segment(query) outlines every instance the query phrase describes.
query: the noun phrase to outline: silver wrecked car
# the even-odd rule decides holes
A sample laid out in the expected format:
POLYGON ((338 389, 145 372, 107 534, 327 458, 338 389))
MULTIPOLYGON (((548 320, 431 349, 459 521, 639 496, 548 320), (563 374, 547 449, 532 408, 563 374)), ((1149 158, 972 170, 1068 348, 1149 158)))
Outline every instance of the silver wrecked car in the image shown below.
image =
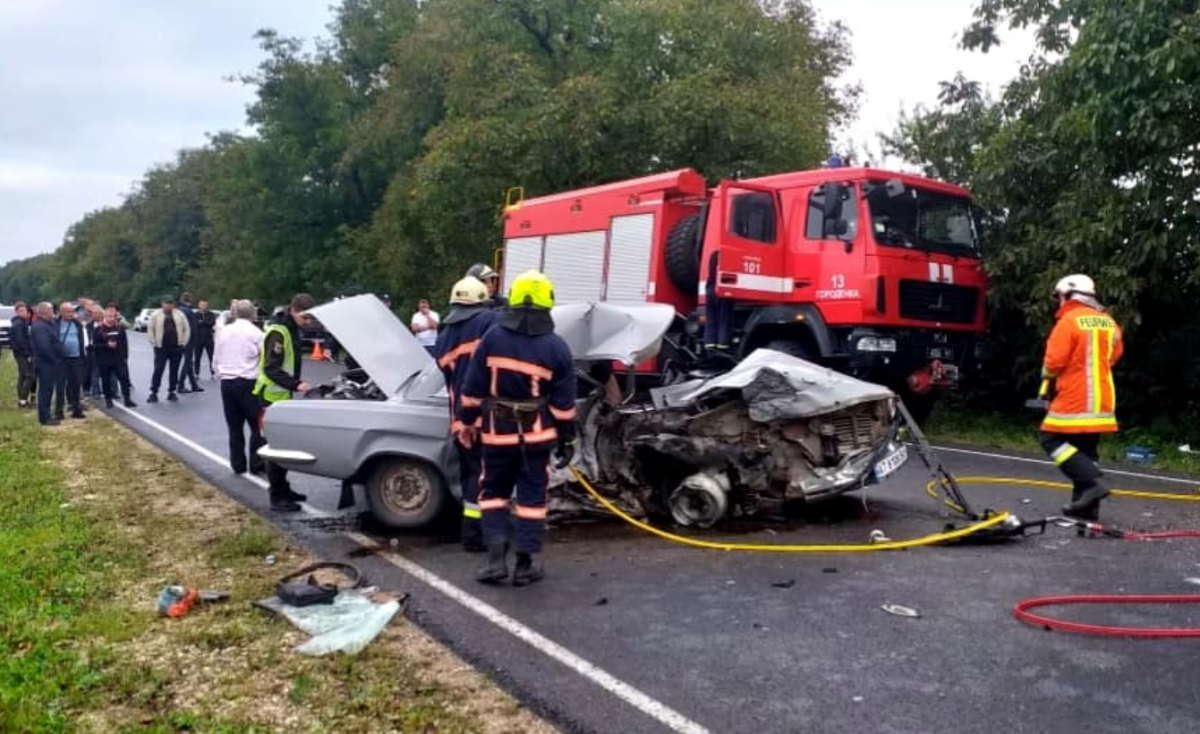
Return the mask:
MULTIPOLYGON (((777 352, 760 349, 731 370, 636 390, 614 405, 611 394, 581 371, 579 468, 611 499, 636 516, 671 516, 678 524, 708 527, 726 518, 779 516, 789 503, 819 500, 872 483, 898 469, 907 459, 906 448, 896 440, 898 425, 895 396, 888 390, 777 352)), ((300 399, 277 404, 266 413, 264 430, 269 443, 259 454, 292 470, 342 480, 343 506, 353 503, 353 492, 361 490, 374 517, 396 529, 416 529, 430 524, 459 499, 457 461, 451 441, 444 379, 433 360, 381 301, 367 294, 322 305, 311 312, 361 366, 300 399)), ((554 309, 555 327, 580 363, 642 364, 656 355, 675 313, 662 305, 575 304, 554 309)), ((551 516, 599 511, 562 470, 551 477, 551 516)))

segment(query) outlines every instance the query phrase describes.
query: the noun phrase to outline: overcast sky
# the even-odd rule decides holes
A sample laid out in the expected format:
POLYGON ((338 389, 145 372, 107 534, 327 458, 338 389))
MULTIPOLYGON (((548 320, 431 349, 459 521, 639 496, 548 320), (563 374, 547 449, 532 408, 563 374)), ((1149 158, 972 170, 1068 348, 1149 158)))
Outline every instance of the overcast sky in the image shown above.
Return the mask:
MULTIPOLYGON (((0 0, 0 263, 56 248, 69 225, 91 210, 116 203, 150 165, 170 161, 179 148, 204 144, 206 133, 241 128, 252 90, 224 78, 254 68, 261 56, 252 36, 261 27, 274 27, 283 34, 308 38, 325 34, 331 0, 0 0)), ((938 80, 950 78, 959 68, 996 88, 1015 73, 1018 61, 1028 54, 1028 44, 1010 44, 986 56, 957 51, 956 34, 969 22, 971 1, 961 0, 813 0, 824 20, 843 19, 853 31, 854 64, 845 79, 863 83, 864 93, 860 119, 844 136, 846 140, 875 149, 876 132, 890 130, 900 108, 935 100, 938 80)))

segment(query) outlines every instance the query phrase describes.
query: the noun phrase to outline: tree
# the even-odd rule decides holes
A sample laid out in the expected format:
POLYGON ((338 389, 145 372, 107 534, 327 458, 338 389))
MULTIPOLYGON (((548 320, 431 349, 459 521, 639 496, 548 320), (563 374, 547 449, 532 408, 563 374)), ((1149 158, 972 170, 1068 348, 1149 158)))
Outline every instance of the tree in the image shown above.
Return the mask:
POLYGON ((898 129, 894 149, 925 165, 937 165, 926 146, 928 128, 941 129, 940 141, 981 136, 969 167, 958 172, 993 209, 998 221, 987 265, 994 279, 993 311, 1004 316, 994 329, 1008 353, 1005 360, 1024 374, 998 373, 1005 386, 1030 382, 1034 376, 1029 357, 1017 362, 1014 355, 1038 355, 1040 337, 1051 323, 1049 293, 1056 278, 1069 272, 1087 272, 1097 278, 1103 298, 1126 327, 1130 347, 1126 365, 1119 371, 1125 415, 1170 430, 1195 432, 1200 410, 1200 379, 1193 370, 1168 366, 1194 363, 1200 355, 1200 327, 1184 317, 1200 295, 1200 261, 1197 250, 1198 190, 1196 155, 1200 145, 1200 103, 1193 91, 1200 82, 1200 20, 1194 0, 1142 0, 1136 3, 1099 3, 1082 0, 985 0, 976 7, 976 21, 964 34, 964 45, 984 51, 1000 42, 1004 27, 1034 27, 1039 51, 1003 96, 994 129, 981 128, 979 111, 944 105, 938 111, 917 113, 918 124, 898 129), (1165 401, 1179 408, 1169 416, 1160 409, 1165 401))

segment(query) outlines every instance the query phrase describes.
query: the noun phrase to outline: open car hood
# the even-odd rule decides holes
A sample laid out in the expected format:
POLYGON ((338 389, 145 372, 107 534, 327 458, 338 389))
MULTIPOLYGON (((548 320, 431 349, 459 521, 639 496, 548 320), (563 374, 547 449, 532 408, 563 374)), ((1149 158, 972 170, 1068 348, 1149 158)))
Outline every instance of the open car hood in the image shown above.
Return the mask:
POLYGON ((635 365, 656 355, 660 349, 662 339, 675 316, 674 308, 664 304, 626 305, 613 305, 605 303, 583 303, 555 307, 552 312, 556 333, 566 341, 576 361, 618 361, 627 365, 635 365))
POLYGON ((810 417, 844 409, 867 402, 894 397, 894 393, 885 387, 854 378, 774 350, 758 349, 730 371, 717 376, 652 390, 651 395, 656 407, 687 407, 713 394, 725 391, 739 391, 746 402, 750 419, 761 423, 810 417))
MULTIPOLYGON (((394 395, 409 378, 433 365, 434 361, 395 315, 374 295, 366 294, 326 303, 309 311, 343 346, 387 395, 394 395)), ((562 305, 552 311, 556 331, 567 343, 575 360, 583 361, 614 360, 630 365, 639 363, 657 354, 663 337, 675 315, 672 307, 660 304, 621 306, 600 303, 562 305)))
POLYGON ((366 294, 330 302, 314 308, 309 311, 338 341, 355 359, 386 395, 395 395, 403 384, 413 375, 431 365, 435 362, 394 314, 374 295, 366 294))

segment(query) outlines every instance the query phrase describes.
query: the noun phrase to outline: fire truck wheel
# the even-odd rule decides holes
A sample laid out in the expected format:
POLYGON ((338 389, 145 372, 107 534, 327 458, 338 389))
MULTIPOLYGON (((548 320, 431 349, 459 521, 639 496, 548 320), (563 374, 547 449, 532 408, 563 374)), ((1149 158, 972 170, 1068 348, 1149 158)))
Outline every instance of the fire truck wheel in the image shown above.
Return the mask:
POLYGON ((692 295, 696 293, 700 275, 701 243, 700 229, 701 219, 699 214, 683 217, 676 223, 669 233, 666 244, 665 263, 668 276, 674 285, 686 294, 692 295))
POLYGON ((806 342, 800 339, 775 339, 763 344, 764 348, 780 352, 798 358, 808 360, 814 360, 817 356, 806 342))

